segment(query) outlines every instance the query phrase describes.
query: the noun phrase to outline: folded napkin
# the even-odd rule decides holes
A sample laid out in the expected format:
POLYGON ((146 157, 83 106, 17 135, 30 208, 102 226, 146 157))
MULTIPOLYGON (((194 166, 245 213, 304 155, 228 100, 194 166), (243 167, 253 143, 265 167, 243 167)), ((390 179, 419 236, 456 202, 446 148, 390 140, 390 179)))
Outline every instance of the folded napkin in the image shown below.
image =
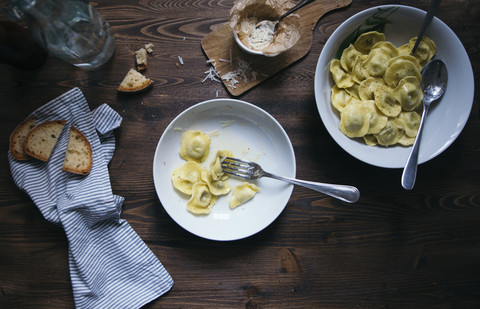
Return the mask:
POLYGON ((17 161, 9 154, 10 169, 16 185, 29 195, 46 220, 62 226, 68 239, 69 247, 69 265, 76 308, 138 308, 167 292, 173 285, 172 279, 161 263, 131 227, 120 215, 124 199, 112 193, 107 164, 111 160, 115 148, 114 129, 120 126, 122 118, 105 103, 91 112, 85 98, 79 89, 75 88, 46 104, 33 112, 38 123, 49 120, 62 119, 68 121, 48 163, 37 160, 17 161), (90 141, 93 153, 93 165, 89 176, 74 175, 61 170, 68 139, 68 129, 72 125, 79 129, 90 141))

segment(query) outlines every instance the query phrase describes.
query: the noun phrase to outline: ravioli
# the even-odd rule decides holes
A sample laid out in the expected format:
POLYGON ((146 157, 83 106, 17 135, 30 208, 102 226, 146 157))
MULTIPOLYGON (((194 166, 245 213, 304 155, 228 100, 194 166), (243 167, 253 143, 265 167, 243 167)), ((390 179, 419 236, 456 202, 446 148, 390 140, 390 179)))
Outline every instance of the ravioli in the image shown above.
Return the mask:
POLYGON ((416 58, 409 56, 399 56, 389 60, 387 68, 384 75, 384 79, 387 85, 393 87, 397 86, 401 79, 408 76, 413 76, 420 80, 421 80, 421 75, 420 71, 421 69, 420 65, 416 62, 416 58))
POLYGON ((388 147, 396 144, 404 146, 412 145, 418 132, 423 94, 421 87, 421 71, 426 63, 432 59, 436 52, 436 44, 429 38, 424 36, 415 54, 409 55, 417 38, 410 39, 408 43, 398 47, 386 40, 385 34, 374 31, 361 34, 357 40, 343 51, 339 60, 333 60, 330 65, 330 73, 335 83, 331 91, 331 104, 339 112, 340 118, 339 130, 345 135, 351 138, 362 138, 365 144, 371 146, 378 145, 388 147))
POLYGON ((196 162, 187 162, 180 167, 176 169, 172 172, 171 179, 173 186, 179 191, 188 195, 192 195, 192 189, 194 184, 201 181, 201 173, 204 169, 196 162))
POLYGON ((398 144, 402 145, 403 146, 410 146, 414 144, 416 138, 414 137, 410 137, 405 134, 398 140, 398 144))
POLYGON ((355 49, 362 53, 366 54, 369 53, 372 48, 377 42, 381 41, 385 41, 385 35, 382 33, 375 31, 369 31, 371 32, 367 32, 360 35, 354 44, 355 49))
MULTIPOLYGON (((208 215, 220 196, 229 194, 232 190, 231 186, 227 181, 230 175, 223 172, 220 158, 225 156, 234 157, 233 153, 228 150, 219 150, 207 169, 203 169, 204 162, 210 151, 210 137, 201 131, 197 130, 188 130, 182 136, 179 154, 187 162, 172 171, 171 180, 174 188, 180 192, 190 196, 186 205, 189 212, 198 215, 208 215)), ((230 202, 235 207, 248 201, 259 189, 256 185, 246 183, 249 185, 241 185, 231 197, 230 202)))
POLYGON ((214 159, 211 163, 210 166, 210 170, 211 176, 213 180, 224 180, 228 179, 229 175, 230 174, 223 173, 223 171, 221 165, 221 161, 220 157, 222 156, 227 157, 233 157, 233 153, 231 151, 225 150, 221 150, 219 151, 218 151, 214 159))
POLYGON ((351 76, 352 74, 352 78, 355 83, 359 84, 368 77, 368 75, 363 65, 364 61, 368 58, 368 55, 362 55, 358 57, 357 57, 352 69, 351 76))
POLYGON ((368 109, 370 113, 369 126, 367 133, 368 134, 373 134, 378 133, 386 126, 388 119, 388 117, 381 113, 376 106, 375 101, 371 100, 369 101, 365 101, 361 104, 364 104, 368 109))
POLYGON ((202 182, 198 182, 193 185, 191 198, 187 203, 187 209, 191 212, 195 214, 210 214, 211 210, 217 199, 217 197, 210 192, 207 184, 202 182))
POLYGON ((379 133, 375 134, 378 144, 385 146, 390 146, 396 144, 404 134, 403 124, 396 118, 390 118, 385 126, 379 133))
POLYGON ((243 183, 237 186, 234 190, 229 202, 230 208, 233 209, 245 203, 254 197, 254 196, 260 189, 254 184, 246 182, 243 182, 243 183))
POLYGON ((215 180, 212 178, 212 174, 206 171, 202 171, 201 173, 201 177, 202 181, 206 183, 210 192, 214 195, 218 196, 220 195, 224 195, 228 194, 231 190, 229 183, 221 179, 215 180))
POLYGON ((364 141, 366 145, 371 146, 376 146, 378 143, 376 138, 374 134, 368 134, 364 136, 363 137, 364 141))
MULTIPOLYGON (((413 56, 417 58, 422 66, 425 66, 433 57, 436 52, 436 45, 433 40, 426 36, 425 35, 417 48, 417 49, 413 56)), ((413 47, 417 40, 417 38, 412 38, 414 39, 411 39, 409 44, 411 44, 413 49, 413 47)))
POLYGON ((348 88, 344 88, 345 91, 353 98, 357 99, 361 98, 359 96, 358 88, 359 90, 359 84, 355 82, 353 86, 348 88))
POLYGON ((423 93, 419 81, 416 77, 412 76, 407 76, 400 81, 395 89, 394 88, 393 94, 396 99, 401 104, 403 111, 412 111, 420 105, 423 99, 423 93))
POLYGON ((209 153, 209 148, 211 140, 209 136, 203 132, 198 130, 188 130, 183 134, 179 153, 182 158, 187 161, 194 161, 200 163, 204 161, 207 157, 209 153))
POLYGON ((387 68, 387 62, 391 59, 390 52, 384 49, 379 48, 377 49, 372 49, 367 58, 364 62, 363 67, 365 68, 365 72, 368 76, 375 77, 383 77, 384 74, 387 68))
POLYGON ((357 137, 361 137, 368 133, 370 123, 371 113, 369 110, 369 108, 362 104, 348 104, 344 109, 341 114, 341 118, 339 127, 342 133, 352 138, 357 137))
POLYGON ((387 55, 391 58, 397 57, 400 53, 398 49, 392 43, 388 41, 380 41, 373 45, 371 50, 380 49, 387 53, 387 55))
POLYGON ((385 85, 385 81, 381 78, 371 77, 366 79, 360 83, 358 90, 359 96, 361 100, 372 100, 376 97, 374 97, 374 93, 377 88, 385 85))
POLYGON ((402 110, 402 106, 398 100, 394 96, 390 88, 385 86, 381 87, 377 87, 374 92, 375 103, 378 109, 385 115, 389 117, 395 117, 400 114, 402 110))
POLYGON ((349 47, 344 50, 341 56, 340 61, 341 65, 344 70, 348 72, 351 71, 356 61, 357 57, 361 56, 362 54, 351 44, 350 43, 349 47))
MULTIPOLYGON (((418 59, 421 66, 425 66, 433 57, 436 52, 436 45, 433 40, 426 36, 423 36, 422 40, 418 46, 416 51, 413 56, 418 59)), ((400 47, 399 48, 400 53, 406 55, 410 55, 411 52, 417 40, 417 37, 414 37, 406 44, 400 47)))
POLYGON ((353 86, 354 82, 350 74, 344 71, 344 70, 341 65, 340 60, 336 59, 333 59, 330 66, 330 70, 333 80, 334 80, 336 85, 340 88, 347 88, 353 86))
POLYGON ((332 104, 335 108, 336 109, 341 112, 346 106, 348 103, 351 97, 344 88, 343 90, 335 85, 332 87, 331 94, 331 100, 332 104))
POLYGON ((416 112, 414 111, 410 111, 412 112, 403 112, 399 115, 398 119, 402 122, 405 132, 405 135, 409 137, 415 138, 417 135, 419 128, 421 120, 421 116, 416 112))

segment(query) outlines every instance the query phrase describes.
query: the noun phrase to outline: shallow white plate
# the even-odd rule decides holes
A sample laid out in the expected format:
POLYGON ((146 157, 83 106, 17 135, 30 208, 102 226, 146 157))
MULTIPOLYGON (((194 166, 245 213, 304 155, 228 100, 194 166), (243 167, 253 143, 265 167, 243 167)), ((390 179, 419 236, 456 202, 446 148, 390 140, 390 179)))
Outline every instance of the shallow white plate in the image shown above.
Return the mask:
MULTIPOLYGON (((273 117, 263 110, 247 102, 231 99, 216 99, 196 104, 183 112, 170 123, 161 137, 156 149, 153 165, 153 175, 156 192, 164 208, 171 218, 186 230, 200 237, 213 240, 225 241, 241 239, 252 235, 264 229, 278 217, 290 199, 293 186, 273 179, 263 178, 252 182, 259 186, 260 190, 251 201, 232 210, 229 206, 230 195, 220 196, 209 215, 195 215, 189 212, 186 206, 189 196, 176 191, 171 182, 171 172, 186 162, 178 156, 182 134, 187 130, 201 130, 211 136, 210 155, 202 165, 207 170, 218 150, 231 150, 236 157, 259 163, 265 170, 289 177, 295 177, 296 166, 293 147, 285 131, 273 117)), ((232 188, 246 180, 232 176, 228 181, 232 188)))
MULTIPOLYGON (((419 163, 423 163, 437 156, 450 146, 460 133, 467 122, 473 104, 474 88, 473 71, 467 54, 461 42, 450 28, 440 20, 435 17, 426 32, 427 36, 434 40, 437 46, 436 58, 442 59, 446 64, 449 78, 446 91, 442 99, 432 105, 423 130, 419 154, 419 163)), ((339 131, 338 127, 340 120, 339 115, 330 104, 330 93, 333 83, 329 73, 329 64, 334 57, 340 45, 347 36, 380 8, 384 9, 392 6, 387 5, 367 9, 353 16, 340 25, 334 32, 328 40, 320 55, 317 65, 315 77, 315 94, 318 111, 324 124, 332 138, 346 151, 359 160, 376 166, 390 168, 403 168, 410 152, 411 147, 396 146, 387 148, 378 146, 373 147, 367 146, 361 141, 348 138, 339 131)), ((386 39, 398 47, 406 43, 413 37, 417 36, 426 12, 415 8, 398 5, 394 6, 400 8, 388 17, 394 24, 386 24, 385 31, 386 39)))

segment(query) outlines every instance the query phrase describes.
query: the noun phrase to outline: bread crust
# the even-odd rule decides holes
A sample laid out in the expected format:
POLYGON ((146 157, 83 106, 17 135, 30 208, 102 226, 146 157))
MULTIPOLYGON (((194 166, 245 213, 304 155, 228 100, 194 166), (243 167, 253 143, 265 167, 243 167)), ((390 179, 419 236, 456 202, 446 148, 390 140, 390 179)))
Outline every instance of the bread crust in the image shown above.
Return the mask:
POLYGON ((133 68, 132 67, 124 78, 117 90, 122 93, 136 93, 144 91, 150 88, 153 84, 153 80, 147 78, 133 68))
POLYGON ((19 124, 15 129, 10 136, 10 140, 9 147, 10 152, 13 157, 18 160, 28 160, 33 158, 24 152, 23 148, 23 144, 28 133, 34 128, 36 123, 35 118, 32 114, 31 116, 27 118, 19 124))
POLYGON ((48 162, 51 154, 57 142, 61 132, 66 123, 66 120, 55 120, 42 123, 34 127, 27 135, 23 144, 23 149, 25 153, 32 157, 43 161, 48 162))
POLYGON ((88 175, 91 171, 93 160, 93 155, 91 145, 85 135, 79 130, 71 125, 69 132, 69 137, 63 165, 62 169, 68 172, 83 175, 88 175))

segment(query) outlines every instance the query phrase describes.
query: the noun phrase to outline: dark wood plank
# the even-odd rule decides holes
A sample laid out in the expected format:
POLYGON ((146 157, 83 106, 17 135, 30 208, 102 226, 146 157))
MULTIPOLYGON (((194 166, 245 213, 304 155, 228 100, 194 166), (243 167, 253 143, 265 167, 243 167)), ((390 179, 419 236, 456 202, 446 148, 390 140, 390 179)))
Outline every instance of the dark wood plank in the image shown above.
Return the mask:
POLYGON ((106 102, 123 117, 122 125, 116 132, 117 148, 109 167, 113 192, 125 198, 122 217, 127 220, 165 266, 175 281, 174 289, 145 307, 148 308, 480 308, 480 172, 480 116, 478 98, 480 87, 480 50, 478 44, 480 2, 443 0, 437 14, 460 38, 471 60, 475 78, 475 99, 468 123, 456 141, 440 156, 420 166, 416 185, 413 191, 404 191, 400 184, 401 170, 376 168, 358 161, 342 150, 327 133, 318 115, 313 90, 316 63, 327 39, 344 20, 362 10, 377 5, 395 3, 427 9, 430 1, 374 1, 355 0, 347 7, 330 12, 321 18, 313 34, 312 47, 306 56, 240 96, 239 99, 253 103, 273 115, 284 127, 294 146, 298 178, 325 182, 348 183, 358 186, 363 196, 357 204, 349 205, 297 186, 284 212, 271 226, 254 236, 236 242, 214 242, 199 238, 182 229, 167 214, 159 201, 153 185, 152 162, 157 142, 170 121, 186 108, 205 100, 232 96, 222 84, 208 81, 202 84, 207 58, 201 47, 202 39, 227 21, 233 1, 95 1, 98 10, 111 24, 116 35, 116 53, 111 62, 99 71, 82 71, 51 57, 39 69, 28 71, 0 64, 0 154, 0 266, 0 308, 70 308, 74 306, 68 267, 68 244, 62 229, 46 221, 26 194, 18 189, 12 179, 7 160, 9 134, 31 111, 73 87, 80 87, 92 108, 106 102), (156 44, 146 74, 156 82, 154 88, 142 95, 124 96, 117 94, 116 87, 134 62, 132 53, 147 42, 156 44), (184 59, 184 66, 177 66, 179 55, 184 59))

